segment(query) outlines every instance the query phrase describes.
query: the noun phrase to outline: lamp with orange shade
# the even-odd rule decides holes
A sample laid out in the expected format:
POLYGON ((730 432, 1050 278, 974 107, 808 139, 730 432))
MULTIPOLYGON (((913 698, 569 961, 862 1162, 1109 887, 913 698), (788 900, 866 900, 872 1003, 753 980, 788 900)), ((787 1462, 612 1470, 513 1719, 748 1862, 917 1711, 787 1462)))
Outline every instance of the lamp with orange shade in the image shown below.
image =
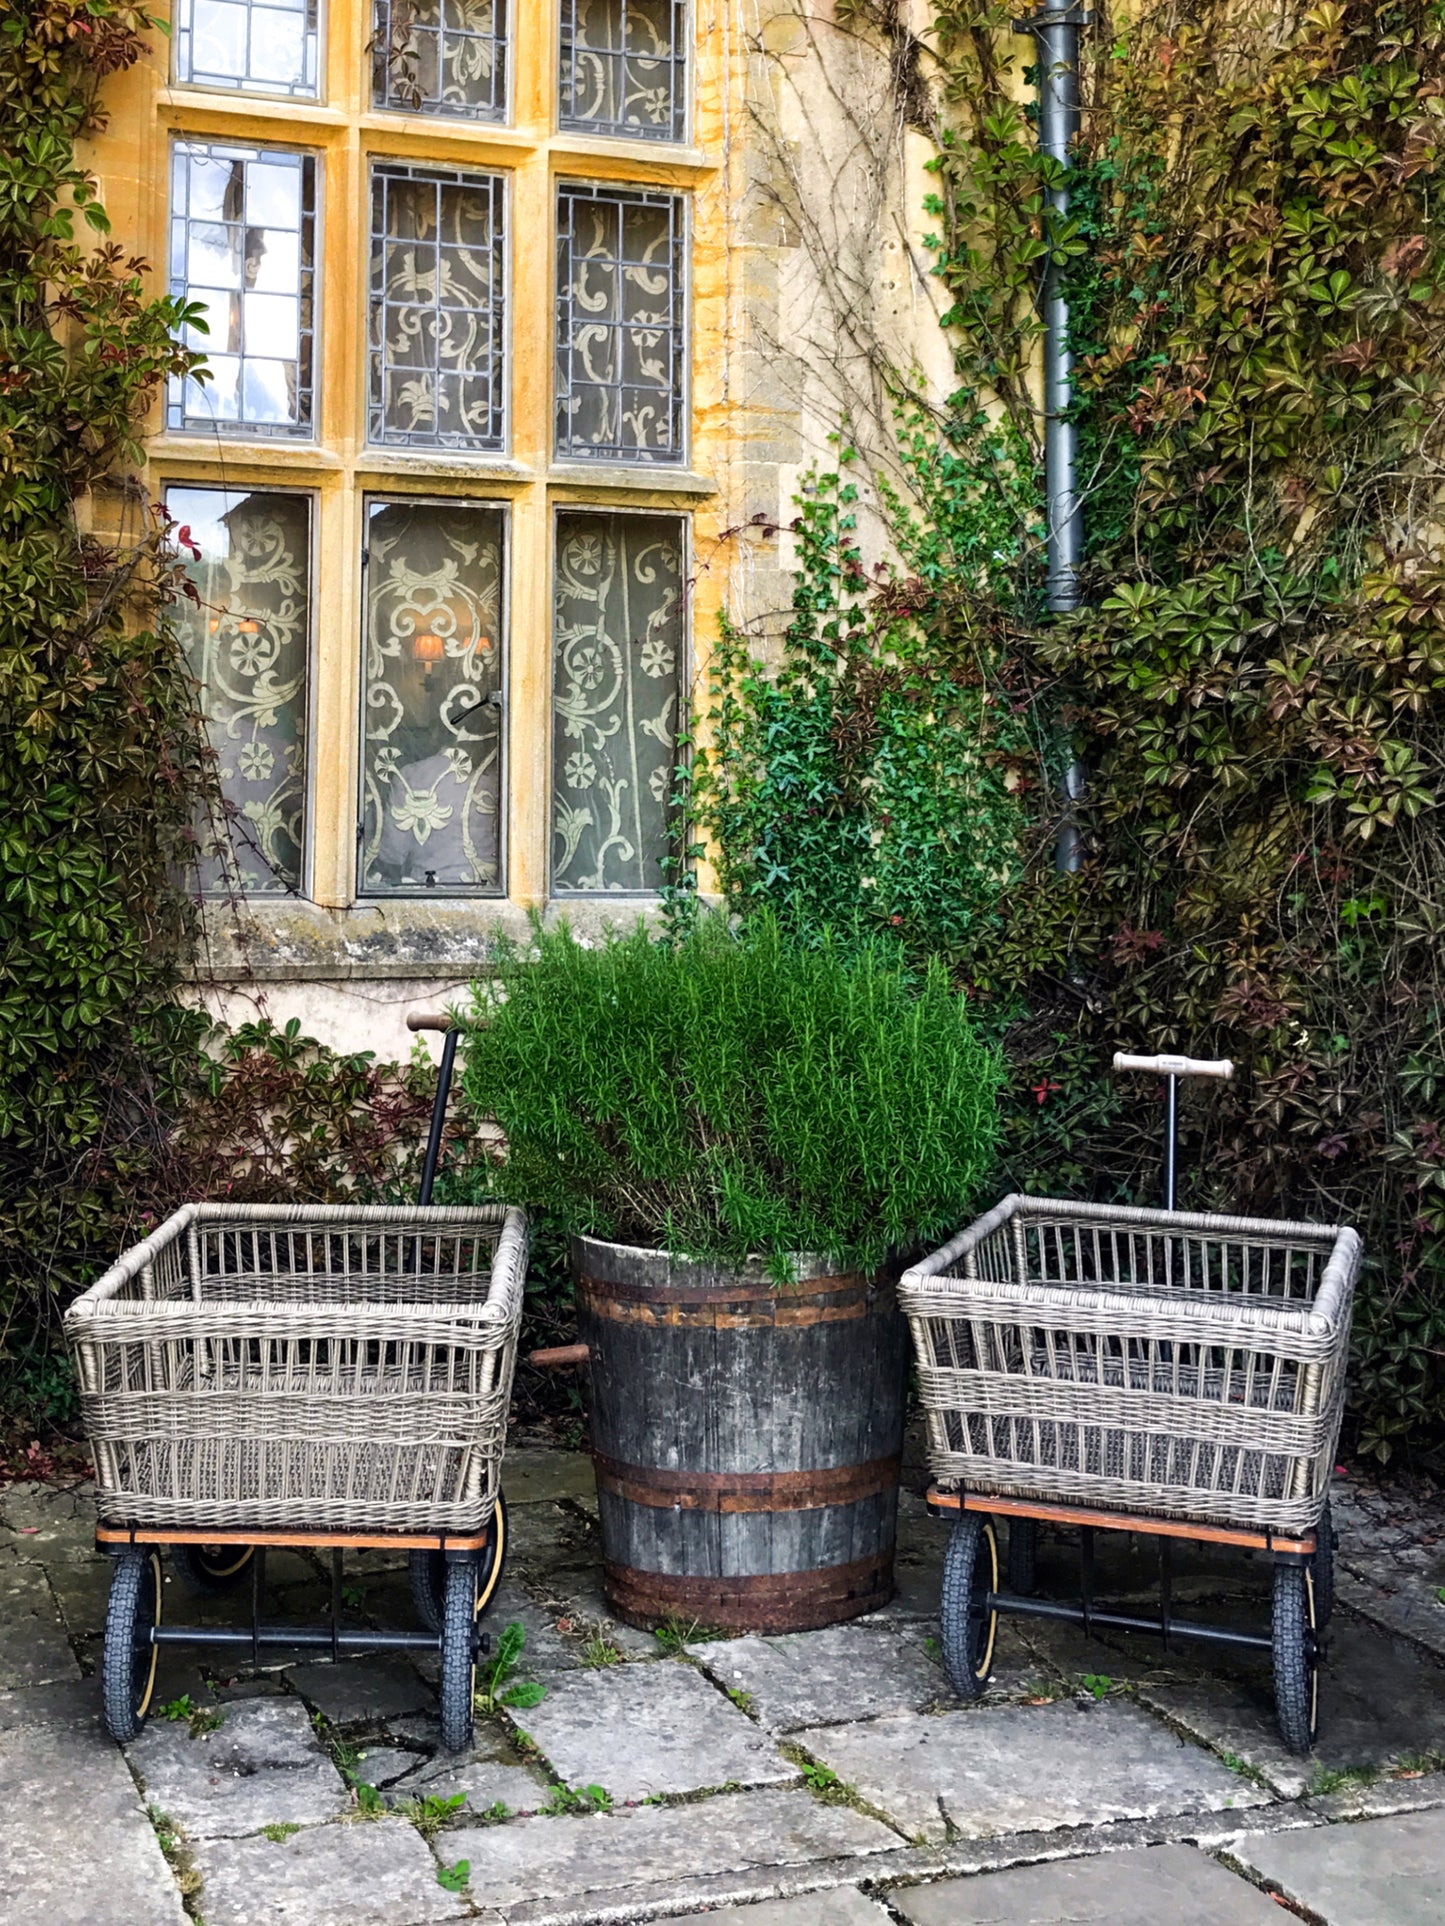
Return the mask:
POLYGON ((435 632, 418 632, 413 638, 412 647, 413 658, 423 664, 424 677, 430 678, 434 664, 443 660, 445 656, 445 645, 443 637, 435 632))

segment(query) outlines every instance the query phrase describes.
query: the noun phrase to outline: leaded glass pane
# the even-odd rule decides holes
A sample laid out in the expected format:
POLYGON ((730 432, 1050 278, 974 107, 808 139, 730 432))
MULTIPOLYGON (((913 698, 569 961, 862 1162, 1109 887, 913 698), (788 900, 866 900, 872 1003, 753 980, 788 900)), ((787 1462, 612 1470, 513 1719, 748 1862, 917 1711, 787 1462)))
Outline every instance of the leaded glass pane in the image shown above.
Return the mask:
POLYGON ((360 887, 367 894, 498 893, 502 887, 499 832, 502 761, 503 520, 500 510, 466 505, 390 501, 368 505, 360 887))
POLYGON ((368 315, 369 437, 374 442, 415 446, 502 450, 505 446, 504 313, 504 184, 500 176, 462 174, 388 164, 374 168, 372 180, 371 293, 368 315))
POLYGON ((684 457, 683 398, 684 370, 683 202, 680 197, 658 192, 567 185, 558 191, 557 454, 574 459, 674 463, 684 457))
POLYGON ((379 107, 441 116, 502 121, 507 115, 507 0, 374 0, 373 59, 373 101, 379 107))
POLYGON ((175 0, 174 31, 176 82, 229 90, 308 97, 317 96, 318 48, 318 0, 175 0))
POLYGON ((202 849, 201 880, 207 892, 270 894, 299 891, 302 880, 306 786, 306 690, 310 616, 309 499, 303 495, 202 487, 173 487, 166 491, 166 508, 179 526, 179 545, 196 598, 177 597, 175 615, 217 760, 229 831, 227 845, 202 849))
POLYGON ((312 157, 278 150, 177 141, 173 150, 170 290, 174 297, 200 306, 209 332, 189 327, 183 333, 184 345, 205 354, 209 379, 172 379, 168 388, 167 426, 176 430, 310 436, 313 413, 314 272, 316 231, 316 163, 312 157))
POLYGON ((654 892, 664 884, 684 661, 683 522, 675 517, 577 512, 558 515, 554 617, 552 893, 654 892))
POLYGON ((613 136, 675 141, 686 138, 686 0, 561 0, 559 123, 565 128, 613 136))

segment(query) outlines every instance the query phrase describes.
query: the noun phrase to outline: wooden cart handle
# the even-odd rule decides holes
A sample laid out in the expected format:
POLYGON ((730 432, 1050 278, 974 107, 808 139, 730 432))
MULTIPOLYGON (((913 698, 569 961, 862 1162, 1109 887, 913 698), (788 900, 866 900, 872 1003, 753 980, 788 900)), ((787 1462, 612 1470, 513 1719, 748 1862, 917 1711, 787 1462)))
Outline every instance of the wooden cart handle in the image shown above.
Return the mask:
POLYGON ((1232 1079, 1235 1067, 1232 1060, 1200 1060, 1178 1055, 1162 1054, 1151 1056, 1133 1055, 1116 1051, 1113 1060, 1114 1072, 1143 1072, 1178 1077, 1200 1077, 1227 1081, 1232 1079))
POLYGON ((585 1364, 589 1359, 589 1346, 585 1343, 577 1343, 566 1346, 542 1349, 530 1353, 527 1360, 532 1365, 541 1369, 560 1369, 585 1364))
POLYGON ((410 1032, 434 1031, 445 1034, 457 1026, 450 1012, 427 1010, 418 1010, 407 1013, 406 1026, 410 1032))

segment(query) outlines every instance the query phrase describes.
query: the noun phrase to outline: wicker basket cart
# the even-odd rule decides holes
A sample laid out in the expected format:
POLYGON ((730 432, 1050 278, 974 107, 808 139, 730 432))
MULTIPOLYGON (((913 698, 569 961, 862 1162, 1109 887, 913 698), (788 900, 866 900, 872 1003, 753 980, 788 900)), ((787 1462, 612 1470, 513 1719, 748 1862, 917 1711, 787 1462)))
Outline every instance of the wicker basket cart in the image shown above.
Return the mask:
MULTIPOLYGON (((419 1206, 187 1204, 72 1304, 65 1319, 96 1469, 99 1545, 113 1560, 102 1666, 106 1726, 119 1742, 137 1737, 151 1706, 160 1647, 170 1644, 224 1647, 257 1663, 267 1649, 319 1649, 338 1657, 400 1648, 439 1654, 442 1744, 455 1751, 471 1744, 476 1660, 488 1648, 479 1620, 500 1579, 508 1536, 500 1475, 528 1252, 527 1220, 517 1209, 430 1206, 455 1047, 455 1030, 447 1035, 419 1206), (422 1631, 343 1626, 342 1556, 347 1549, 405 1549, 422 1631), (331 1553, 331 1615, 326 1625, 267 1624, 261 1617, 266 1549, 283 1545, 331 1553), (250 1626, 230 1628, 162 1623, 161 1547, 190 1590, 220 1595, 250 1584, 250 1626)), ((412 1028, 446 1028, 447 1018, 412 1018, 412 1028)))
POLYGON ((1159 1072, 1167 1078, 1166 1209, 1146 1210, 1012 1196, 902 1277, 899 1294, 914 1335, 933 1477, 929 1509, 954 1521, 945 1562, 942 1609, 943 1650, 951 1684, 965 1698, 980 1695, 991 1669, 998 1616, 1004 1612, 1269 1650, 1281 1733, 1292 1750, 1308 1751, 1318 1731, 1318 1675, 1333 1589, 1328 1485, 1342 1416, 1351 1307, 1362 1247, 1353 1229, 1177 1212, 1175 1202, 1178 1079, 1232 1074, 1232 1066, 1177 1057, 1118 1057, 1115 1069, 1159 1072), (1175 1616, 1171 1605, 1170 1550, 1180 1537, 1264 1551, 1273 1561, 1272 1629, 1254 1634, 1175 1616), (1160 1613, 1151 1619, 1098 1606, 1093 1595, 1094 1532, 1104 1528, 1154 1536, 1160 1549, 1160 1613), (1034 1544, 1040 1520, 1079 1528, 1082 1557, 1081 1599, 1076 1605, 1033 1597, 1034 1544), (995 1519, 1010 1519, 1005 1589, 995 1519))

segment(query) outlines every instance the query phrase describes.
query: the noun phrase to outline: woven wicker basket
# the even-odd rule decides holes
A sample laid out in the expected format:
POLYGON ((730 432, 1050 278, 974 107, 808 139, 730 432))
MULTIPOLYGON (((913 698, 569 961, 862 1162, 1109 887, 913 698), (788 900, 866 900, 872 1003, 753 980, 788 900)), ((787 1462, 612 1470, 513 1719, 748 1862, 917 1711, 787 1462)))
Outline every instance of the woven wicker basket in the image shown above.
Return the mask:
POLYGON ((902 1277, 899 1297, 913 1329, 934 1477, 974 1492, 1115 1509, 1207 1524, 1295 1534, 1313 1528, 1323 1506, 1341 1422, 1352 1298, 1362 1247, 1353 1229, 1069 1203, 1014 1195, 902 1277))
POLYGON ((499 1479, 528 1252, 527 1220, 517 1209, 326 1206, 198 1206, 185 1206, 80 1297, 65 1316, 96 1468, 99 1511, 104 1523, 187 1529, 478 1532, 491 1516, 499 1479))

